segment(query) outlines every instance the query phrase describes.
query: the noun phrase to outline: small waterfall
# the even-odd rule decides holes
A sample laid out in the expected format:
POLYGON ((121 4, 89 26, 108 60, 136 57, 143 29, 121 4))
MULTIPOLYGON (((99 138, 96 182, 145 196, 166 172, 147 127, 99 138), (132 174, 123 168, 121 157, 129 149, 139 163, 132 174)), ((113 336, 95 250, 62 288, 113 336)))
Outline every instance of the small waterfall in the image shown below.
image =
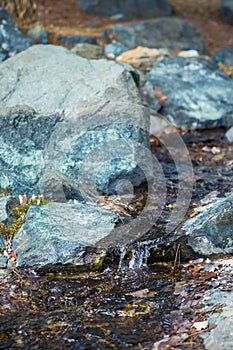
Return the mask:
POLYGON ((139 242, 132 247, 125 247, 121 248, 120 255, 120 257, 118 267, 118 271, 124 271, 128 269, 139 269, 145 267, 147 267, 147 260, 150 255, 150 249, 156 247, 155 242, 151 240, 152 241, 139 242))

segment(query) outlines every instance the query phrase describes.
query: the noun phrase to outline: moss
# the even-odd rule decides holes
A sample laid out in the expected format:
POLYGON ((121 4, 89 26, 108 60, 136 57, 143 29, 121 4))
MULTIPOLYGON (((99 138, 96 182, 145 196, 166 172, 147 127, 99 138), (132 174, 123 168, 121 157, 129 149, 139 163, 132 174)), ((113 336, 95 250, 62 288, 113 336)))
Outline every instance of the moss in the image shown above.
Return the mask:
POLYGON ((10 208, 9 212, 11 219, 11 220, 10 224, 6 225, 7 224, 0 223, 0 233, 4 238, 8 239, 12 239, 14 236, 19 230, 24 223, 25 221, 25 217, 30 206, 33 205, 43 205, 47 203, 42 196, 37 197, 35 196, 30 197, 32 198, 25 197, 27 196, 22 196, 23 199, 22 204, 19 201, 10 208))

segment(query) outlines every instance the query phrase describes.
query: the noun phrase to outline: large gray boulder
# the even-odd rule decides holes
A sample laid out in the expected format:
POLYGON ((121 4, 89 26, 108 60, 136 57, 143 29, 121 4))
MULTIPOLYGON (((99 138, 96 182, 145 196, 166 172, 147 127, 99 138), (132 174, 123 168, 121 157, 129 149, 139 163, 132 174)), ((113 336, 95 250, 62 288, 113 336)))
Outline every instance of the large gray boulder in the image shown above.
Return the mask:
MULTIPOLYGON (((192 57, 188 58, 174 56, 165 58, 154 65, 147 76, 145 89, 150 93, 151 87, 166 97, 159 112, 180 128, 196 129, 220 127, 225 127, 233 124, 233 81, 222 71, 218 67, 212 60, 204 57, 192 57)), ((159 105, 154 102, 154 106, 159 105)))
POLYGON ((220 12, 225 19, 231 24, 233 25, 233 0, 221 0, 220 5, 220 12))
POLYGON ((148 159, 145 155, 148 144, 149 116, 147 109, 138 104, 140 99, 137 87, 134 81, 135 71, 127 66, 105 60, 95 61, 90 61, 77 56, 64 48, 50 45, 36 45, 3 63, 0 68, 2 79, 0 87, 0 98, 2 109, 0 116, 1 165, 0 188, 13 188, 14 192, 31 194, 40 190, 49 198, 60 201, 64 201, 68 198, 81 198, 76 182, 88 184, 103 192, 111 183, 113 189, 117 180, 123 177, 132 178, 135 186, 145 179, 142 172, 138 173, 138 154, 141 160, 148 159), (139 143, 144 147, 143 151, 138 152, 139 143), (31 107, 21 107, 26 105, 31 107))
POLYGON ((104 249, 95 249, 96 243, 107 236, 111 233, 118 219, 116 215, 110 212, 101 210, 93 206, 78 203, 74 204, 62 203, 50 203, 43 206, 31 206, 26 216, 26 222, 15 236, 12 243, 13 248, 17 255, 17 264, 21 267, 46 268, 53 269, 60 265, 85 267, 100 267, 106 252, 104 249), (88 252, 89 246, 93 249, 88 252))
POLYGON ((51 45, 34 45, 25 51, 10 59, 3 63, 0 67, 1 82, 0 89, 0 99, 1 107, 13 107, 17 105, 27 105, 33 108, 38 112, 43 113, 64 113, 65 116, 75 114, 78 109, 79 103, 91 105, 100 101, 121 101, 140 102, 139 94, 132 75, 133 69, 127 67, 105 59, 101 60, 88 60, 80 57, 62 47, 51 45))
POLYGON ((163 17, 165 18, 152 19, 133 23, 112 25, 107 31, 102 34, 103 37, 118 41, 130 48, 134 48, 138 46, 143 46, 151 48, 166 48, 178 50, 188 50, 193 49, 198 51, 201 53, 206 53, 206 50, 203 35, 199 29, 185 20, 174 17, 163 17))
POLYGON ((186 232, 188 245, 192 248, 193 251, 201 255, 210 256, 214 254, 233 254, 233 248, 233 193, 227 197, 218 201, 205 211, 192 219, 188 220, 182 228, 182 230, 186 232))
POLYGON ((30 46, 32 45, 31 41, 25 37, 21 31, 17 28, 11 19, 7 11, 4 9, 0 7, 0 61, 2 61, 8 58, 9 57, 13 56, 22 51, 26 49, 30 46))
POLYGON ((129 19, 146 17, 150 17, 169 16, 171 13, 171 7, 167 0, 126 0, 128 1, 122 0, 76 0, 80 8, 89 14, 102 17, 115 16, 120 19, 129 19))

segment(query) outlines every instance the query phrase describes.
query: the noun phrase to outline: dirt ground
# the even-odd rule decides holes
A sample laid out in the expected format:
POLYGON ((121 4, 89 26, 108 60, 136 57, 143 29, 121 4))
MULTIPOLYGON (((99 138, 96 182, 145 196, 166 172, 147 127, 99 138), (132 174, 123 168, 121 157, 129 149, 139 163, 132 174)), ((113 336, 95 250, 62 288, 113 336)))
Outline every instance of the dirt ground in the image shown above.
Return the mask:
MULTIPOLYGON (((103 29, 111 24, 116 23, 116 21, 106 18, 94 17, 86 14, 78 8, 76 0, 36 0, 38 15, 38 19, 46 28, 49 34, 50 42, 55 43, 57 36, 61 34, 66 35, 84 35, 97 36, 103 29)), ((233 44, 233 25, 228 24, 221 16, 219 12, 219 6, 220 0, 169 0, 173 8, 173 15, 185 19, 189 21, 201 29, 204 35, 207 47, 211 55, 222 48, 233 44)))

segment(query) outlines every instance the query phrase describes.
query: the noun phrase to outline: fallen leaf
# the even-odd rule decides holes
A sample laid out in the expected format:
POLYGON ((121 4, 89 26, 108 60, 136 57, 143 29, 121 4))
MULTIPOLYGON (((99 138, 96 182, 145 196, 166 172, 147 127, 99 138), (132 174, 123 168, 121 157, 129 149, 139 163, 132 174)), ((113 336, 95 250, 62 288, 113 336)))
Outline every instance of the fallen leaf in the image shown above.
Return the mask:
POLYGON ((127 294, 135 297, 137 297, 142 298, 147 297, 148 292, 149 294, 149 289, 145 288, 147 289, 144 289, 133 292, 127 294))
POLYGON ((168 97, 165 95, 160 91, 159 90, 155 90, 154 93, 155 96, 163 103, 165 103, 168 97))
POLYGON ((195 322, 194 321, 193 327, 197 329, 199 331, 203 329, 206 329, 208 326, 208 321, 206 320, 207 321, 195 322))

